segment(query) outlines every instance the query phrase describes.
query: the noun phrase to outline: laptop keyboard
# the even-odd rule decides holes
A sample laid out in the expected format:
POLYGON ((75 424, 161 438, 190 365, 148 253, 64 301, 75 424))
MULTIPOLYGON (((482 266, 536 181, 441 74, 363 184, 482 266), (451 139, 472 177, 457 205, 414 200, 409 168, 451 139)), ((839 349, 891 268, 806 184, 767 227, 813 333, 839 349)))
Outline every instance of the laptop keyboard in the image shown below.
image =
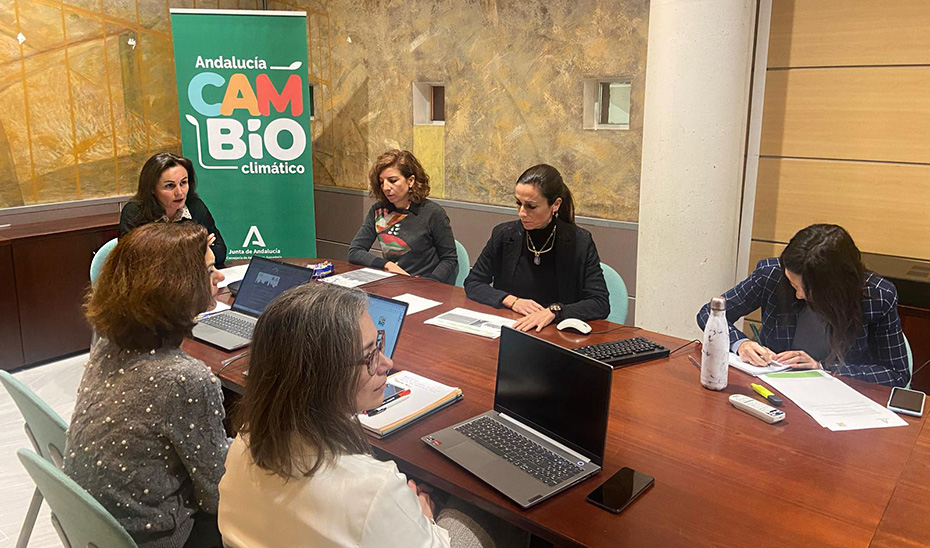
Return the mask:
POLYGON ((489 417, 485 416, 454 428, 459 432, 500 456, 549 486, 554 486, 580 473, 582 469, 575 464, 547 449, 505 425, 489 417))
POLYGON ((246 339, 251 339, 255 324, 255 320, 245 318, 231 314, 215 314, 202 319, 200 323, 228 332, 246 339))
POLYGON ((669 350, 663 346, 657 344, 643 337, 636 337, 612 342, 604 343, 576 348, 574 351, 612 366, 618 367, 669 356, 669 350))

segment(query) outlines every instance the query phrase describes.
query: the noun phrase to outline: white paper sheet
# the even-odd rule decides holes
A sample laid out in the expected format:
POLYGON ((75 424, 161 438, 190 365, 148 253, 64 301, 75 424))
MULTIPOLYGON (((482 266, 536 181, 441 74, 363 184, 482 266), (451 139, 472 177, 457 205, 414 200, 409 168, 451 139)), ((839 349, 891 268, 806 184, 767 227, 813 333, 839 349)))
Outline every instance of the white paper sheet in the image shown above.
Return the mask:
POLYGON ((790 366, 784 365, 780 365, 773 363, 768 366, 760 367, 745 363, 737 354, 730 352, 729 355, 729 365, 743 372, 756 377, 766 374, 783 371, 790 369, 790 366))
POLYGON ((442 304, 441 302, 435 301, 417 296, 410 293, 407 293, 393 298, 408 303, 409 306, 405 315, 411 315, 442 304))
POLYGON ((512 327, 516 320, 488 314, 481 313, 463 308, 457 308, 424 321, 424 324, 434 325, 462 332, 470 333, 493 339, 500 337, 501 326, 512 327))
POLYGON ((394 273, 368 268, 364 268, 325 278, 320 281, 348 288, 354 288, 372 282, 387 278, 395 275, 394 273))
POLYGON ((764 375, 762 379, 791 400, 818 422, 822 426, 834 431, 841 431, 900 426, 907 426, 906 422, 894 413, 878 403, 864 396, 846 384, 823 371, 809 371, 785 372, 764 375))
POLYGON ((241 281, 244 277, 246 271, 248 267, 248 264, 241 265, 220 269, 220 272, 224 274, 225 279, 217 285, 219 288, 223 288, 234 282, 241 281))

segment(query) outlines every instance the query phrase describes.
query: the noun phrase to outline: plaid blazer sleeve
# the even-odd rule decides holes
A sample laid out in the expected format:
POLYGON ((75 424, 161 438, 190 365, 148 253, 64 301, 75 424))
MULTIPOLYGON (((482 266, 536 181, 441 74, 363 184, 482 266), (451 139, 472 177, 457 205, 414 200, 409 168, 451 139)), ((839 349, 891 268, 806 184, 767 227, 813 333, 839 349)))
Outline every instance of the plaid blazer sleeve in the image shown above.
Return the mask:
POLYGON ((836 374, 884 385, 905 387, 910 379, 910 374, 904 338, 897 309, 898 299, 896 289, 892 283, 872 273, 871 283, 867 283, 868 298, 863 300, 863 314, 865 323, 866 339, 861 346, 866 346, 868 351, 851 354, 846 363, 837 368, 836 374))
MULTIPOLYGON (((746 334, 735 327, 734 322, 761 307, 773 292, 780 273, 777 259, 772 258, 760 261, 750 276, 722 295, 727 301, 726 317, 728 322, 730 343, 731 348, 738 341, 749 338, 746 334)), ((703 330, 706 324, 710 312, 708 303, 702 307, 697 316, 697 324, 703 330)))

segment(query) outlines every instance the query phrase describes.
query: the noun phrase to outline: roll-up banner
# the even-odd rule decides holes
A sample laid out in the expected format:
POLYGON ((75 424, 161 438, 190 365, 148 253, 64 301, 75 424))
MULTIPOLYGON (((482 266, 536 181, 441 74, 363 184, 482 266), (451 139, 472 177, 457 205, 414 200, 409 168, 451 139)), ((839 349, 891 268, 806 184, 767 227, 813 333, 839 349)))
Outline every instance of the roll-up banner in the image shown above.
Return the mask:
POLYGON ((197 191, 210 210, 228 247, 227 260, 246 259, 253 255, 272 257, 316 257, 311 150, 307 47, 307 20, 305 12, 171 9, 171 17, 183 155, 195 165, 197 191))

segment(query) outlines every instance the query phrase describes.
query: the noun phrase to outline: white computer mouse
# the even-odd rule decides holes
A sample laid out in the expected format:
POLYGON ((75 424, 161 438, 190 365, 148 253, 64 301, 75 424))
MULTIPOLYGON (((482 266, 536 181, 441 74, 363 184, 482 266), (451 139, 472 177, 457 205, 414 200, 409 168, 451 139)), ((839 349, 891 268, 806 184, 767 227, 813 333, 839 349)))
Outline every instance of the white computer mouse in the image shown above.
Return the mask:
POLYGON ((563 331, 570 329, 582 334, 589 334, 593 329, 585 322, 576 318, 568 318, 557 324, 557 330, 563 331))

